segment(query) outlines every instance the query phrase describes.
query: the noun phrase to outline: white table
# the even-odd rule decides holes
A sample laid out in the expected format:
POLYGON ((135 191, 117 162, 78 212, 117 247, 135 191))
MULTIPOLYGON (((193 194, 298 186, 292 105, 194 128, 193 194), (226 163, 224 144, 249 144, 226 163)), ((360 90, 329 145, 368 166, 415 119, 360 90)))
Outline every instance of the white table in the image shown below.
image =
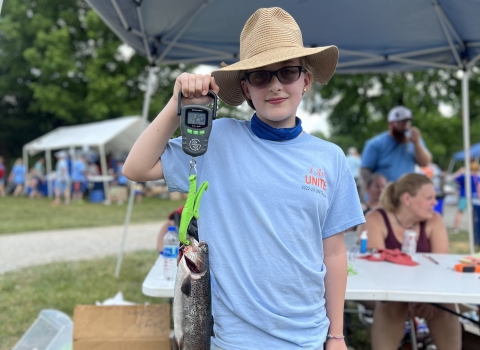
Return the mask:
MULTIPOLYGON (((465 303, 480 304, 480 275, 473 273, 461 273, 454 271, 453 266, 465 255, 429 254, 440 263, 435 264, 420 254, 414 256, 414 260, 420 264, 416 266, 406 266, 385 262, 375 262, 357 258, 353 263, 353 267, 357 274, 348 276, 347 281, 346 300, 375 300, 417 302, 442 303, 465 303)), ((173 297, 174 281, 168 281, 163 278, 163 256, 159 256, 143 283, 142 290, 145 295, 155 297, 173 297)))
POLYGON ((438 265, 427 259, 421 254, 417 254, 412 258, 420 264, 416 266, 407 266, 384 262, 375 262, 357 258, 353 263, 353 267, 357 274, 347 276, 346 300, 373 300, 442 303, 465 303, 480 304, 480 275, 476 273, 460 273, 453 270, 453 266, 465 255, 428 254, 440 263, 438 265))

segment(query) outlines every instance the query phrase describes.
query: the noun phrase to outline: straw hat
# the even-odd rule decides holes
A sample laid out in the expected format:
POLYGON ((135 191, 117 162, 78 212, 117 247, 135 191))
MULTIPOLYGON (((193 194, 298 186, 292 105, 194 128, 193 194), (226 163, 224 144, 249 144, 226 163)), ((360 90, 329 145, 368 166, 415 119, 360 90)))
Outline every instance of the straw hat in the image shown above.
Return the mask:
POLYGON ((304 48, 301 31, 293 17, 281 8, 274 7, 272 8, 262 8, 256 11, 247 21, 241 33, 240 40, 240 61, 236 63, 215 71, 211 74, 220 88, 219 96, 226 103, 233 106, 240 105, 245 99, 241 86, 241 81, 244 77, 242 71, 257 68, 295 58, 306 57, 310 66, 313 67, 313 80, 322 84, 326 84, 334 73, 338 59, 338 50, 336 46, 330 46, 311 48, 304 48))

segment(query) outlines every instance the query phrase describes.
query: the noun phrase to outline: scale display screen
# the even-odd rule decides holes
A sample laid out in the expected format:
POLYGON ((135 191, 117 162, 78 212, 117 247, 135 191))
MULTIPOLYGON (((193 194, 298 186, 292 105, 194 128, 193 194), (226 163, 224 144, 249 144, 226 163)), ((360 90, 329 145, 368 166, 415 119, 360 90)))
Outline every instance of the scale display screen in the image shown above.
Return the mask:
POLYGON ((200 112, 188 111, 187 114, 187 124, 193 125, 206 126, 207 124, 207 114, 204 112, 200 112))

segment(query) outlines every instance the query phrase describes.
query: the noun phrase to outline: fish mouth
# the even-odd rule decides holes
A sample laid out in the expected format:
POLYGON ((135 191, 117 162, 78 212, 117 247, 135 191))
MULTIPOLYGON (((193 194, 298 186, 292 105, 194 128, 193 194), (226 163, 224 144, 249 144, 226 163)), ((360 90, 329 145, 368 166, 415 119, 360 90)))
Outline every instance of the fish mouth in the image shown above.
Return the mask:
POLYGON ((185 259, 186 264, 189 270, 194 273, 199 273, 201 272, 199 268, 198 268, 194 262, 185 255, 184 257, 185 259))

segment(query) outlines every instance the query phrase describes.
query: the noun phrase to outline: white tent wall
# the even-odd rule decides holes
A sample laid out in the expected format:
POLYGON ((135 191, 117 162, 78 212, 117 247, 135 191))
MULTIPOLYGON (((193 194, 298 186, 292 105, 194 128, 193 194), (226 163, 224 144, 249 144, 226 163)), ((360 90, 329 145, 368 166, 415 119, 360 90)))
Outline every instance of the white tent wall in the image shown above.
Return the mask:
MULTIPOLYGON (((41 152, 45 152, 47 174, 52 174, 52 162, 51 151, 66 150, 74 157, 77 149, 82 150, 89 148, 97 149, 99 154, 101 170, 103 175, 107 176, 107 154, 114 152, 127 155, 131 148, 143 129, 145 121, 138 116, 128 116, 91 123, 77 125, 58 128, 28 143, 23 147, 24 163, 28 172, 28 157, 35 155, 41 152)), ((50 197, 53 195, 53 184, 51 180, 51 176, 47 176, 48 185, 48 193, 50 197)), ((103 183, 105 198, 108 198, 109 188, 108 181, 105 176, 103 183)))

